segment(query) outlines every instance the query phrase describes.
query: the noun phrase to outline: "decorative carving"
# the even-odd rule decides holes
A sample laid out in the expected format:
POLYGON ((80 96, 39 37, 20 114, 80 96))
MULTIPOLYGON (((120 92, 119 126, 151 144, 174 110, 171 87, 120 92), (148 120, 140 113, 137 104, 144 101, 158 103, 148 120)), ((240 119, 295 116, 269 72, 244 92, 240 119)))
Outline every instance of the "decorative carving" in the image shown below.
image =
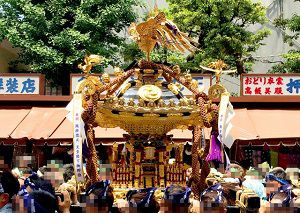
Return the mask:
POLYGON ((104 61, 104 57, 97 55, 88 55, 90 56, 85 56, 84 60, 84 64, 79 64, 78 67, 80 69, 86 74, 89 74, 91 70, 94 65, 97 65, 103 62, 104 61))
POLYGON ((109 74, 105 73, 103 73, 101 79, 102 77, 102 81, 106 84, 109 84, 110 82, 110 78, 109 74))
POLYGON ((146 101, 153 102, 157 100, 161 97, 162 93, 162 92, 159 87, 158 87, 154 85, 144 85, 139 89, 138 94, 140 97, 141 98, 146 101))
POLYGON ((114 74, 117 78, 118 77, 122 76, 124 72, 121 68, 117 67, 115 67, 114 70, 114 74))
POLYGON ((166 19, 165 14, 161 12, 154 17, 150 17, 148 20, 137 25, 134 23, 131 24, 128 30, 130 36, 138 45, 141 50, 146 53, 148 62, 150 59, 150 53, 153 49, 155 47, 156 43, 160 43, 161 45, 166 47, 170 49, 174 49, 183 52, 186 50, 193 52, 195 49, 192 43, 194 43, 188 36, 181 32, 179 30, 175 24, 170 21, 166 19))

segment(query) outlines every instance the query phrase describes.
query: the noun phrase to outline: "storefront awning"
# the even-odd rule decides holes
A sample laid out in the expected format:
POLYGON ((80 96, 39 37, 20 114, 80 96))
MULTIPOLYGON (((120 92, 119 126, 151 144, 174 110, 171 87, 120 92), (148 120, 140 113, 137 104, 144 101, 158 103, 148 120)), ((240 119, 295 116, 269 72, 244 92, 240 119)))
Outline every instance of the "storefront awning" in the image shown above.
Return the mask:
POLYGON ((0 138, 9 138, 11 134, 18 126, 30 111, 30 109, 1 109, 0 112, 0 130, 1 128, 0 134, 0 138))
MULTIPOLYGON (((72 124, 68 119, 64 118, 63 122, 57 128, 49 138, 50 139, 71 139, 73 136, 73 129, 72 124)), ((95 133, 95 138, 99 138, 116 139, 123 138, 123 134, 128 134, 128 133, 120 128, 104 128, 96 127, 95 129, 94 127, 95 133)))
MULTIPOLYGON (((44 108, 34 107, 30 109, 4 109, 0 110, 0 126, 1 130, 0 135, 1 141, 8 140, 16 140, 21 139, 45 141, 46 142, 55 141, 72 141, 72 134, 73 130, 71 122, 66 119, 67 112, 65 108, 44 108)), ((269 139, 276 138, 280 139, 293 138, 300 138, 300 132, 298 123, 300 119, 300 110, 262 110, 258 109, 254 110, 250 110, 243 108, 245 109, 235 109, 236 116, 232 119, 233 128, 231 134, 235 140, 246 140, 269 139)), ((97 127, 95 131, 96 140, 103 142, 106 140, 111 142, 115 139, 120 142, 123 138, 123 134, 127 134, 127 132, 119 128, 108 128, 108 129, 97 127)), ((173 130, 168 133, 168 135, 173 135, 173 139, 181 141, 190 140, 192 139, 192 132, 188 130, 173 130)), ((208 139, 210 134, 210 129, 205 129, 205 138, 208 139)))
POLYGON ((65 115, 66 117, 67 111, 63 108, 43 108, 33 107, 28 114, 24 119, 11 134, 10 137, 14 139, 20 138, 37 139, 48 139, 51 134, 57 129, 64 119, 65 115))

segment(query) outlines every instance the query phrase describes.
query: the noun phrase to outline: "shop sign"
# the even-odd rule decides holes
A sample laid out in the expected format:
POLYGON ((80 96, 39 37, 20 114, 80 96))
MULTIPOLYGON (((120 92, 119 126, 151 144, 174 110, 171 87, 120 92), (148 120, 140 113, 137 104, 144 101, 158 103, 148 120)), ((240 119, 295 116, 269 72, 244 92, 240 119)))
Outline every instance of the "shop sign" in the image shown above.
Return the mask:
POLYGON ((300 74, 243 74, 241 77, 241 95, 248 96, 285 96, 300 95, 300 74))
POLYGON ((13 94, 37 94, 44 95, 44 84, 45 80, 44 75, 38 74, 23 74, 1 73, 0 76, 0 94, 4 94, 8 95, 13 94))

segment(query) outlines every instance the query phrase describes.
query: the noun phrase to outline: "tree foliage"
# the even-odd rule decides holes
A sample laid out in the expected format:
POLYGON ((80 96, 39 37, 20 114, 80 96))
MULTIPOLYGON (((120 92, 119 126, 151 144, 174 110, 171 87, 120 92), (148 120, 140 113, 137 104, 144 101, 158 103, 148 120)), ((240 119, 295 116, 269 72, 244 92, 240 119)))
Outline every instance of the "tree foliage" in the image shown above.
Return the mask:
POLYGON ((188 32, 190 36, 197 38, 200 50, 192 57, 190 57, 190 61, 188 65, 192 70, 199 69, 199 64, 206 64, 217 59, 222 59, 229 64, 237 67, 239 73, 245 72, 245 63, 249 62, 250 57, 252 52, 256 51, 262 44, 262 40, 270 34, 269 30, 262 29, 254 33, 248 30, 248 27, 257 23, 262 24, 266 22, 265 13, 265 8, 259 3, 255 3, 250 0, 167 0, 169 7, 168 15, 179 27, 183 31, 188 32))
POLYGON ((139 5, 141 1, 133 0, 0 0, 0 39, 6 38, 15 47, 20 47, 22 50, 18 61, 31 66, 31 70, 46 74, 46 77, 52 79, 54 83, 64 86, 68 84, 68 79, 69 73, 79 71, 77 66, 82 60, 85 55, 91 53, 101 55, 112 60, 109 63, 113 63, 117 58, 118 53, 124 42, 122 35, 122 30, 137 18, 136 11, 132 8, 139 5))
MULTIPOLYGON (((296 14, 294 14, 291 19, 284 19, 282 16, 275 20, 274 23, 275 25, 283 30, 284 34, 284 41, 290 45, 290 46, 294 46, 294 42, 298 39, 299 39, 300 33, 300 15, 296 14)), ((276 65, 268 72, 273 73, 300 73, 300 50, 295 49, 291 49, 288 53, 282 55, 285 60, 284 63, 276 65)), ((294 0, 299 2, 300 2, 300 0, 294 0)))

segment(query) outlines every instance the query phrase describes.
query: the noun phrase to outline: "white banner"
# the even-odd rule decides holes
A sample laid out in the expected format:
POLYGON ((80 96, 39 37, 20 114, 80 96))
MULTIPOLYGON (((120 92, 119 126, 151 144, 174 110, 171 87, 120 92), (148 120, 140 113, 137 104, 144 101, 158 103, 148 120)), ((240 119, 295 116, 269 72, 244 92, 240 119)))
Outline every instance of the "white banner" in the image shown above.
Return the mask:
POLYGON ((241 76, 242 80, 242 88, 241 95, 248 96, 268 96, 272 95, 281 96, 300 95, 300 74, 280 74, 282 75, 274 74, 245 74, 241 76))
POLYGON ((81 117, 82 107, 82 99, 81 94, 74 94, 72 102, 73 104, 73 128, 74 126, 73 133, 73 150, 74 170, 77 182, 84 182, 84 178, 82 160, 82 150, 83 134, 86 135, 82 131, 82 121, 81 117))
POLYGON ((229 94, 223 94, 221 98, 219 111, 218 124, 219 134, 218 138, 220 142, 224 144, 229 148, 231 148, 232 144, 233 144, 234 140, 231 135, 230 132, 232 128, 232 126, 231 121, 235 114, 233 108, 233 107, 229 100, 229 94))

